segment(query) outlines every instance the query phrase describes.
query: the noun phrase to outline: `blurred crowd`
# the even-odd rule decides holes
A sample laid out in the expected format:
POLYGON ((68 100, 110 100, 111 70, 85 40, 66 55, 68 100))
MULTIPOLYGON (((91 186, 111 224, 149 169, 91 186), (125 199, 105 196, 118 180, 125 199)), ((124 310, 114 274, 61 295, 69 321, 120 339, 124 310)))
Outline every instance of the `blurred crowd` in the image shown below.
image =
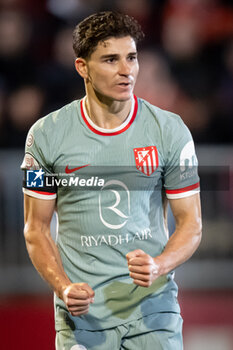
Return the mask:
POLYGON ((137 95, 162 108, 178 113, 190 129, 196 143, 208 143, 227 144, 232 143, 233 115, 233 10, 232 1, 208 0, 51 0, 0 0, 0 148, 23 147, 28 129, 37 119, 73 100, 84 96, 83 81, 74 70, 74 56, 72 46, 72 32, 76 24, 88 15, 101 10, 117 10, 134 16, 139 22, 147 36, 139 48, 140 71, 135 91, 137 95))

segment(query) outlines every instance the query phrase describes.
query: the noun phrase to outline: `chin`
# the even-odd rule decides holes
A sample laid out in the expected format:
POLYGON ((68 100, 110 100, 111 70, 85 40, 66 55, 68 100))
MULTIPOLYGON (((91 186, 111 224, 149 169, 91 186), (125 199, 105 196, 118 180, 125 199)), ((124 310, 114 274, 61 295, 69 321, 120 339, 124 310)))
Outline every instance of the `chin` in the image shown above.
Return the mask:
POLYGON ((123 102, 131 99, 133 95, 133 92, 129 92, 125 93, 120 93, 114 94, 114 95, 113 99, 119 101, 123 102))
POLYGON ((133 95, 133 91, 117 92, 119 91, 115 92, 114 91, 109 93, 109 91, 105 93, 104 91, 95 91, 95 92, 97 96, 100 100, 107 100, 123 102, 127 101, 131 99, 133 95))

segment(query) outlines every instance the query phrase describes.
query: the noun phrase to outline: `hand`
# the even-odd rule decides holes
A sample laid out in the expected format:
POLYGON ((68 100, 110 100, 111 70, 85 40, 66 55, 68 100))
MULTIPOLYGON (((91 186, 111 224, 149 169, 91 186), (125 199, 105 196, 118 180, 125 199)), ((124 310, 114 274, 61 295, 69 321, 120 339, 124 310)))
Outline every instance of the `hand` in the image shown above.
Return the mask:
POLYGON ((155 263, 154 259, 149 255, 147 254, 142 250, 138 249, 128 253, 126 256, 128 263, 128 267, 130 272, 130 276, 133 280, 133 284, 134 283, 140 286, 147 287, 151 286, 151 285, 155 279, 156 280, 159 276, 159 265, 155 263))
POLYGON ((94 302, 94 292, 90 286, 86 283, 72 283, 65 288, 62 294, 62 298, 69 312, 74 316, 78 316, 83 315, 88 313, 89 309, 89 305, 94 302))

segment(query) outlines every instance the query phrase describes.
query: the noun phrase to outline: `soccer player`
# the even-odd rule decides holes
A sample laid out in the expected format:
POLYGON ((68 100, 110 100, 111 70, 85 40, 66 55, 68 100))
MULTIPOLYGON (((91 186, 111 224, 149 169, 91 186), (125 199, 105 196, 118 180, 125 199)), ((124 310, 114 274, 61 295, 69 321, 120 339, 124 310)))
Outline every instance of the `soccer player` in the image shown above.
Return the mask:
POLYGON ((76 100, 36 122, 28 133, 25 156, 22 167, 25 171, 24 191, 25 197, 25 236, 27 248, 34 266, 55 292, 56 350, 117 350, 121 349, 136 350, 182 350, 182 320, 177 299, 177 286, 174 280, 174 269, 188 259, 198 247, 201 237, 201 221, 197 164, 192 136, 178 115, 160 109, 132 94, 139 70, 136 45, 144 36, 137 22, 129 16, 107 11, 95 14, 82 21, 74 30, 73 45, 76 56, 75 68, 84 80, 86 95, 82 100, 76 100), (176 230, 169 239, 166 224, 166 209, 168 200, 176 221, 176 230), (50 236, 50 222, 55 209, 58 217, 58 229, 56 243, 50 236))

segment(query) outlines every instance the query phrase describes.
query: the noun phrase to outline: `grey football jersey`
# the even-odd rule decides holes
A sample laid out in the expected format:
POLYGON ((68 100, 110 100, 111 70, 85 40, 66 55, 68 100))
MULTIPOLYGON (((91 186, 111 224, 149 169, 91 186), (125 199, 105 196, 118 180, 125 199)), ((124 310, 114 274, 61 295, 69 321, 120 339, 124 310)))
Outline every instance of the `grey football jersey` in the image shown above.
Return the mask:
POLYGON ((173 279, 173 273, 160 277, 148 288, 135 286, 130 278, 125 254, 136 249, 141 249, 154 257, 162 253, 168 239, 163 207, 164 198, 173 199, 189 196, 199 191, 199 180, 197 172, 197 161, 191 134, 179 116, 160 109, 135 96, 132 100, 132 109, 126 121, 119 128, 108 130, 102 129, 93 124, 86 112, 84 99, 75 101, 37 121, 30 130, 27 138, 25 159, 22 168, 29 170, 41 168, 47 177, 44 185, 35 189, 29 186, 26 180, 24 191, 28 195, 47 200, 55 197, 57 201, 58 228, 57 243, 65 271, 72 282, 86 282, 95 290, 95 301, 90 307, 89 313, 80 317, 72 317, 67 311, 63 302, 55 296, 56 330, 65 329, 71 325, 80 329, 94 330, 113 327, 155 312, 179 312, 179 306, 176 300, 177 287, 173 279))

